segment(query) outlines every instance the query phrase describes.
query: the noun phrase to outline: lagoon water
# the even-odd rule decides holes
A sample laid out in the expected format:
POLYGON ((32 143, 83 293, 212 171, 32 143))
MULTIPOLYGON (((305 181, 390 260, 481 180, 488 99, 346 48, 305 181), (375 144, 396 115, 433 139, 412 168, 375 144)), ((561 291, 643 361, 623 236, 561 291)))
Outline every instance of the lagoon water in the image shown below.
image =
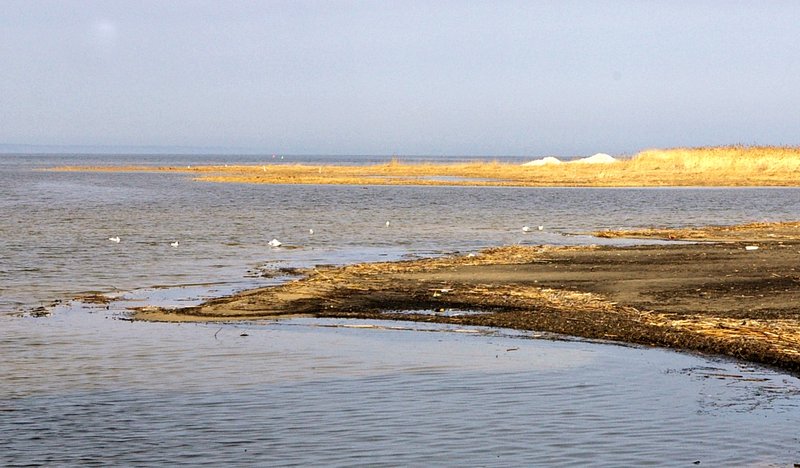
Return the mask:
MULTIPOLYGON (((183 165, 272 162, 270 157, 170 156, 0 155, 0 433, 0 465, 168 464, 259 465, 555 465, 585 463, 612 466, 636 464, 785 466, 800 462, 800 381, 794 377, 738 363, 665 351, 584 342, 535 339, 536 333, 424 326, 420 324, 306 320, 228 325, 187 325, 132 323, 122 320, 128 307, 150 304, 189 305, 206 298, 274 281, 259 274, 273 268, 394 259, 472 251, 492 245, 601 242, 582 233, 604 228, 720 224, 800 218, 800 190, 791 188, 539 189, 444 187, 278 186, 199 183, 179 174, 47 172, 38 169, 69 164, 122 164, 183 165), (108 307, 70 300, 91 291, 115 297, 108 307), (543 232, 522 233, 522 225, 545 225, 543 232), (272 237, 292 248, 269 248, 272 237)), ((285 163, 371 162, 370 158, 288 157, 285 163)))

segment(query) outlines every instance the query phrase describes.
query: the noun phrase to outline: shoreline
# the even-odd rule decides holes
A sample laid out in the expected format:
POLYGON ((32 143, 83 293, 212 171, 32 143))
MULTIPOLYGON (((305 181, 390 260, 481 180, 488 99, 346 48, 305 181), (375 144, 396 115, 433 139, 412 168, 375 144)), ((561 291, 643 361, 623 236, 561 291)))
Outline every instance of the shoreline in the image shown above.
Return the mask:
POLYGON ((71 172, 168 173, 189 175, 194 181, 212 183, 291 185, 392 186, 491 187, 528 188, 793 188, 800 187, 800 177, 795 172, 759 174, 745 172, 741 174, 717 176, 712 173, 702 172, 689 173, 658 171, 635 172, 627 168, 626 160, 610 164, 586 164, 576 167, 567 163, 554 167, 543 166, 533 167, 512 163, 490 162, 455 163, 394 163, 362 165, 278 164, 269 163, 241 166, 60 166, 44 170, 54 172, 71 172))
POLYGON ((232 321, 271 319, 296 316, 414 321, 483 326, 556 333, 578 337, 676 349, 725 356, 771 366, 800 375, 800 264, 800 223, 755 223, 746 225, 673 230, 622 231, 598 233, 610 237, 652 238, 693 241, 686 243, 624 247, 570 246, 513 246, 488 249, 477 254, 396 262, 372 263, 307 269, 299 278, 281 284, 214 299, 198 306, 174 310, 146 307, 134 311, 133 320, 170 321, 232 321), (470 311, 461 316, 451 311, 470 311))
MULTIPOLYGON (((642 151, 632 156, 583 159, 536 165, 476 159, 469 162, 407 162, 394 158, 385 163, 358 165, 299 163, 277 163, 267 160, 260 164, 201 166, 66 166, 47 169, 53 171, 141 172, 165 172, 190 174, 198 181, 223 183, 331 185, 392 185, 516 187, 800 187, 800 147, 721 146, 723 147, 655 149, 642 151)), ((549 156, 539 161, 558 159, 549 156)))

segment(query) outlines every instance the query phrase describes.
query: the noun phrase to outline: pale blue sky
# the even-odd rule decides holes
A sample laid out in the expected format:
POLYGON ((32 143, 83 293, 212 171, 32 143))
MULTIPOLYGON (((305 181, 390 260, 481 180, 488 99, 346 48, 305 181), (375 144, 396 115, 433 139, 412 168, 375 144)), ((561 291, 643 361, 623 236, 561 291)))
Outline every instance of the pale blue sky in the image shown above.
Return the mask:
POLYGON ((728 144, 800 145, 800 1, 497 1, 245 1, 0 1, 0 7, 0 143, 48 145, 131 145, 236 147, 291 154, 381 154, 567 156, 605 152, 617 155, 647 148, 728 144))

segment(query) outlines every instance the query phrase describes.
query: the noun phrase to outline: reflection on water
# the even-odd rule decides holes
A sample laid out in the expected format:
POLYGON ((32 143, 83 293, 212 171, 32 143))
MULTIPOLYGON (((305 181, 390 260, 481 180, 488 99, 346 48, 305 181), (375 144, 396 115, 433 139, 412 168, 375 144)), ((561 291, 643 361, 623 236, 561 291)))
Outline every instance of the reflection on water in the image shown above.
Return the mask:
MULTIPOLYGON (((0 433, 0 465, 168 464, 259 465, 597 465, 789 465, 800 461, 796 423, 800 418, 800 382, 795 378, 758 368, 656 350, 542 339, 548 335, 399 323, 304 320, 230 325, 156 324, 124 322, 126 308, 150 304, 183 305, 278 280, 260 275, 265 270, 467 251, 493 245, 598 242, 593 237, 564 235, 606 228, 716 224, 800 218, 799 189, 534 189, 443 187, 359 187, 230 185, 198 183, 176 174, 35 173, 30 168, 87 162, 80 157, 0 157, 0 433), (110 304, 85 305, 64 299, 95 290, 115 298, 110 304), (61 299, 43 318, 12 316, 61 299), (543 232, 522 233, 522 225, 545 225, 543 232), (289 248, 269 248, 270 239, 278 238, 289 248)), ((137 157, 157 165, 239 162, 211 157, 166 161, 137 157)))
POLYGON ((532 334, 475 328, 464 334, 453 328, 407 323, 295 320, 258 324, 219 325, 131 323, 114 319, 99 306, 92 312, 63 308, 47 319, 5 317, 2 324, 6 338, 0 344, 0 429, 5 435, 0 442, 0 464, 190 464, 415 465, 553 465, 585 463, 610 466, 652 464, 687 465, 699 459, 705 465, 785 464, 799 458, 796 427, 799 414, 800 380, 768 371, 658 350, 572 342, 529 339, 532 334))

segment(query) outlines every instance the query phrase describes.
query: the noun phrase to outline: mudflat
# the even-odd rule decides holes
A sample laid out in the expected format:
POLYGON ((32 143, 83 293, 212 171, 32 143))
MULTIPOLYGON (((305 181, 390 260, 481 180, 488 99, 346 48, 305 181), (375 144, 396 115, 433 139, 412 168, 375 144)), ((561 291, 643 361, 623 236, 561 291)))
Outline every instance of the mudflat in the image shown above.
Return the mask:
POLYGON ((796 374, 800 372, 800 223, 758 223, 746 225, 678 230, 652 230, 603 232, 597 235, 693 240, 689 243, 612 247, 513 246, 490 249, 474 254, 398 262, 360 264, 340 267, 321 267, 303 271, 298 278, 276 286, 247 291, 190 308, 172 310, 147 308, 136 310, 134 319, 165 321, 222 321, 272 319, 296 315, 420 321, 533 330, 588 338, 681 349, 732 357, 774 366, 796 374))

